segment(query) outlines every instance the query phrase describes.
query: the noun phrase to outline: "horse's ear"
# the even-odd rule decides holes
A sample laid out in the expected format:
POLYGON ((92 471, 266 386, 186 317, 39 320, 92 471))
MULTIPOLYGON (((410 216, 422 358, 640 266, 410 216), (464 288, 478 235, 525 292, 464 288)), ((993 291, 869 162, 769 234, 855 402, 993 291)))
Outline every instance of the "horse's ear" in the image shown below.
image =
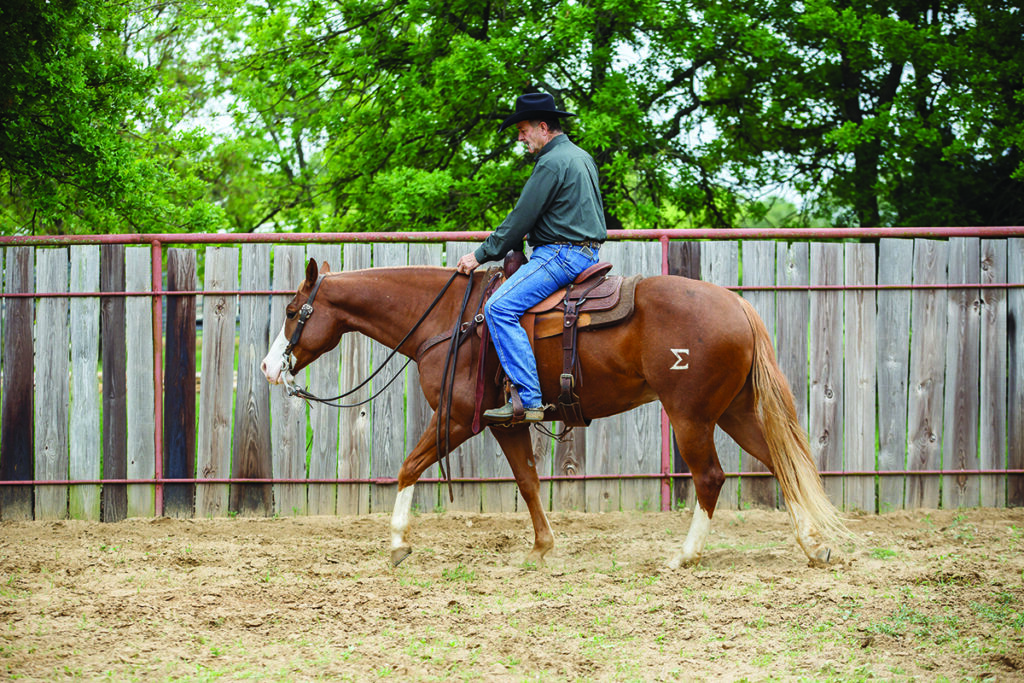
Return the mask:
POLYGON ((315 259, 311 258, 307 264, 306 277, 306 282, 311 286, 315 284, 318 277, 318 267, 315 259))
POLYGON ((319 270, 319 274, 326 274, 330 272, 330 268, 329 264, 326 261, 321 264, 321 266, 319 270))

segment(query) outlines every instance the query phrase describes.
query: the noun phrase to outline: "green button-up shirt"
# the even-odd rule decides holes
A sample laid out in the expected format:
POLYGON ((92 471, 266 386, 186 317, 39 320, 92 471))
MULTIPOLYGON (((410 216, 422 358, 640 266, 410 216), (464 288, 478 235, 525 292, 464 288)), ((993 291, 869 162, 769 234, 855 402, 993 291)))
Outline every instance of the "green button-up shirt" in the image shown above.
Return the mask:
POLYGON ((482 263, 503 258, 509 250, 521 247, 524 237, 532 247, 558 242, 605 241, 606 227, 602 200, 599 188, 597 167, 591 156, 571 142, 563 133, 549 141, 538 154, 532 174, 528 180, 514 209, 486 240, 474 252, 477 261, 482 263))

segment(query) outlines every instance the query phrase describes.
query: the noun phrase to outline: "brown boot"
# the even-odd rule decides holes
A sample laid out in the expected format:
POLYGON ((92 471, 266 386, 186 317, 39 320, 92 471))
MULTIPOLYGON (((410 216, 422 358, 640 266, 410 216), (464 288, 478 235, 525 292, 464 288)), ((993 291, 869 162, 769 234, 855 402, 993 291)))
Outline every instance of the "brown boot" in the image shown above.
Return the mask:
MULTIPOLYGON (((513 421, 515 416, 512 402, 510 399, 505 405, 500 408, 492 409, 484 411, 483 416, 487 420, 500 423, 513 421)), ((524 409, 524 413, 523 422, 539 422, 544 420, 544 407, 538 408, 528 408, 524 409)))

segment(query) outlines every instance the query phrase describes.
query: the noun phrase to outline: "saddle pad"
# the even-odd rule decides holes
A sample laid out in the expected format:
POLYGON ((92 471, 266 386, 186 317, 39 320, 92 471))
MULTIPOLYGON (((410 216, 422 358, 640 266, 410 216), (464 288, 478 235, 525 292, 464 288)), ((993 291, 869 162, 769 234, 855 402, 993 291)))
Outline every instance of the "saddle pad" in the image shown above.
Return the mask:
MULTIPOLYGON (((577 324, 579 329, 594 328, 613 325, 630 317, 634 309, 635 293, 636 286, 643 276, 636 275, 622 278, 620 294, 615 305, 609 308, 595 308, 585 307, 584 312, 580 314, 577 324)), ((540 339, 561 335, 563 331, 564 306, 557 307, 537 313, 532 309, 528 313, 532 312, 536 313, 533 323, 533 338, 540 339)), ((564 291, 560 294, 564 297, 564 291)))

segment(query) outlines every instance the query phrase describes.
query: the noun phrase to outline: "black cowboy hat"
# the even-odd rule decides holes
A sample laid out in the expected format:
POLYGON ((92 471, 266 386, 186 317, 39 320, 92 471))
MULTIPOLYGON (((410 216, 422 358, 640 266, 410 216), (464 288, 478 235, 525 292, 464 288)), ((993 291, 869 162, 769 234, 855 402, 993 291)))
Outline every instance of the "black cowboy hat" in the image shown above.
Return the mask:
POLYGON ((515 113, 505 119, 499 128, 499 132, 521 121, 537 119, 552 115, 559 117, 577 116, 572 113, 561 111, 555 108, 554 99, 550 94, 542 93, 533 93, 523 95, 517 98, 515 108, 515 113))

